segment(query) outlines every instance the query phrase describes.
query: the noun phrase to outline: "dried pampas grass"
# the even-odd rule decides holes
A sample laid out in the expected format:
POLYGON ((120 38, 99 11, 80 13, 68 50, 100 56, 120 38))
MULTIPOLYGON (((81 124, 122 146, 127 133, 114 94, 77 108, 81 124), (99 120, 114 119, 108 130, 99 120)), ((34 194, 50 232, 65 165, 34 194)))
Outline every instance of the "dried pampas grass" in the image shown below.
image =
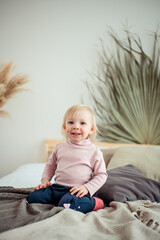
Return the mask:
POLYGON ((2 64, 0 67, 0 116, 2 116, 6 117, 10 116, 8 112, 4 110, 1 110, 8 100, 9 99, 14 95, 19 92, 27 90, 28 89, 22 88, 20 87, 25 84, 29 81, 29 80, 27 75, 15 74, 17 75, 12 76, 13 71, 15 70, 15 65, 14 67, 13 62, 10 62, 6 64, 2 64))

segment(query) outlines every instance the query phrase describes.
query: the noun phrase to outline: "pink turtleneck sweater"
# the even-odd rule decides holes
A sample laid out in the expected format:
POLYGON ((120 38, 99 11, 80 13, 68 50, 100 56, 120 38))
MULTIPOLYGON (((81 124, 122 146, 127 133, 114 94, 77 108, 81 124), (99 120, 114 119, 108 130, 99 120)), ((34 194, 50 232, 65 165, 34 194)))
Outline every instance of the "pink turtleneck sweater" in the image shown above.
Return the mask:
POLYGON ((73 142, 69 139, 67 143, 57 144, 54 149, 46 165, 43 173, 42 178, 46 178, 50 181, 55 174, 55 183, 71 187, 79 185, 84 185, 88 190, 91 197, 107 180, 107 176, 105 164, 102 153, 98 147, 91 143, 89 139, 81 141, 77 143, 73 142))

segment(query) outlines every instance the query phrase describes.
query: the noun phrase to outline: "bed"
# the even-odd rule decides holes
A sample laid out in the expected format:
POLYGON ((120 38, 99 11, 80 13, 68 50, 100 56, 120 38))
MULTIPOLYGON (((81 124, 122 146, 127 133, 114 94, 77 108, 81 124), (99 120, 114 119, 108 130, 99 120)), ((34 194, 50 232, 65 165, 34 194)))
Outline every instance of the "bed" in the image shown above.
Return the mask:
MULTIPOLYGON (((107 239, 118 240, 122 239, 131 240, 152 240, 156 240, 160 239, 160 174, 160 146, 134 145, 125 146, 120 144, 96 143, 102 150, 107 168, 108 176, 108 180, 98 191, 95 196, 102 198, 105 203, 105 208, 97 211, 85 214, 69 209, 43 204, 26 204, 26 196, 33 191, 33 187, 39 183, 45 163, 41 163, 25 164, 12 173, 0 179, 0 240, 20 239, 27 240, 45 239, 72 240, 90 239, 94 240, 101 239, 107 239)), ((48 156, 56 143, 56 140, 49 139, 45 143, 45 154, 44 161, 46 161, 48 156)))

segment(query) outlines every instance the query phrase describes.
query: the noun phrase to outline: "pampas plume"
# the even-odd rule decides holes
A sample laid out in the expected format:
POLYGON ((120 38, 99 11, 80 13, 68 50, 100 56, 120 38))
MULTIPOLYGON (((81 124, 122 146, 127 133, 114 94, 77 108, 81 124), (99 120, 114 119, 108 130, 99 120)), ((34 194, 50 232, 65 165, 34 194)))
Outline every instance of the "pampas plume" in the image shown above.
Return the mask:
POLYGON ((1 110, 1 109, 11 97, 16 94, 23 91, 28 90, 24 88, 21 88, 22 85, 26 84, 29 80, 27 75, 17 74, 12 76, 13 71, 15 70, 15 66, 14 66, 12 61, 6 64, 2 64, 0 67, 0 116, 2 116, 6 117, 10 116, 9 113, 4 110, 1 110))

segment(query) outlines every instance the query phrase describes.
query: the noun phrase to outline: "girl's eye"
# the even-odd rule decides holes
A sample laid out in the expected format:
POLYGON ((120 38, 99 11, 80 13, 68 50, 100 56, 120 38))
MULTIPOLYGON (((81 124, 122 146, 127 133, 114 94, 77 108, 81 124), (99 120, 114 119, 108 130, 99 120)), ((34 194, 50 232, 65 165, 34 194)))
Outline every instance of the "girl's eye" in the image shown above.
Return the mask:
POLYGON ((81 125, 86 125, 86 123, 85 122, 81 122, 81 125))
POLYGON ((68 124, 72 125, 73 123, 73 121, 69 121, 68 124))

